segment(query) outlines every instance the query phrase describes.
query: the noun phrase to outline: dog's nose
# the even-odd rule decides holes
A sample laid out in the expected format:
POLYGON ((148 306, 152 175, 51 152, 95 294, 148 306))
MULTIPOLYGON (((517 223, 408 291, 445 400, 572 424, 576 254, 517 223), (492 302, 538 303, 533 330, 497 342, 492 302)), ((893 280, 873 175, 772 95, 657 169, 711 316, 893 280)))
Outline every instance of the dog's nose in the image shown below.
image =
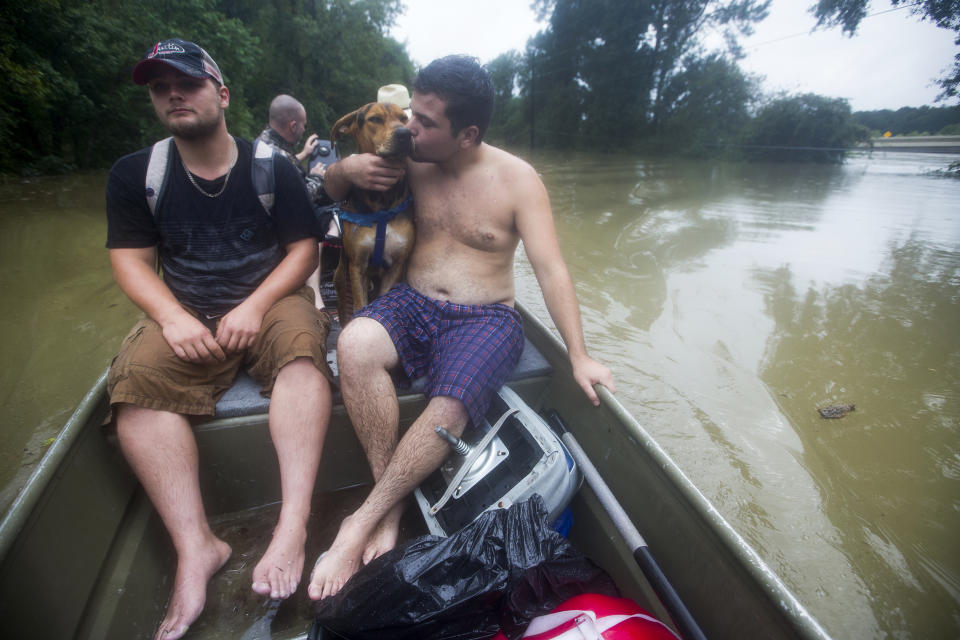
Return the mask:
POLYGON ((413 139, 411 131, 407 128, 402 126, 397 126, 393 131, 386 145, 385 153, 397 156, 405 156, 412 153, 413 145, 413 139))

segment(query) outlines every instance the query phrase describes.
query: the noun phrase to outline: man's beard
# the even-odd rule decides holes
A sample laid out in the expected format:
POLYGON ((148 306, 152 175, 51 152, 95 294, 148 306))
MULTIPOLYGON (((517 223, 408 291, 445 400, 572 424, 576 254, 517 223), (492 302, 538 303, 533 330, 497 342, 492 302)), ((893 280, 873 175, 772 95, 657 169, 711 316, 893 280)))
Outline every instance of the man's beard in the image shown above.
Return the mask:
POLYGON ((211 137, 218 131, 223 114, 221 110, 217 117, 206 119, 197 119, 193 121, 187 121, 177 120, 167 121, 166 127, 171 134, 179 138, 192 141, 205 139, 211 137))

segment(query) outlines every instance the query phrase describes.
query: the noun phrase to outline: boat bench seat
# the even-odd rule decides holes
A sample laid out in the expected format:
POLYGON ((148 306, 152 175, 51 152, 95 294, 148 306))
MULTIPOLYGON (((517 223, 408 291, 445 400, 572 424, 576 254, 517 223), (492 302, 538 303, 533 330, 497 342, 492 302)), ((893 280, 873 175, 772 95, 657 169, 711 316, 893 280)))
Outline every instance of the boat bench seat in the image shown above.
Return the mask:
MULTIPOLYGON (((233 385, 224 395, 216 405, 215 418, 229 418, 267 413, 269 406, 269 399, 259 394, 260 388, 249 376, 246 372, 242 370, 233 385)), ((530 341, 525 339, 525 345, 520 360, 507 381, 512 382, 550 375, 552 367, 543 355, 530 341)), ((418 378, 408 387, 397 386, 398 394, 403 395, 422 394, 425 384, 424 378, 418 378)), ((337 381, 339 380, 336 365, 335 336, 331 335, 328 345, 335 345, 328 348, 328 359, 337 381)), ((334 405, 339 404, 341 400, 339 391, 334 392, 334 405)))

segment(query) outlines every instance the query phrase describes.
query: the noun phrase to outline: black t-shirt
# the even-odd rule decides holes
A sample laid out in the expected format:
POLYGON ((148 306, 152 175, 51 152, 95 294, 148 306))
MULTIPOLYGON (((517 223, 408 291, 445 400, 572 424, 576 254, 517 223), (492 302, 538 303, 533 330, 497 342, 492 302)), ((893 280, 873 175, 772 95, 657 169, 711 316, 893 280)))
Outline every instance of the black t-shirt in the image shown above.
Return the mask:
MULTIPOLYGON (((247 142, 237 139, 238 157, 222 194, 214 198, 201 194, 188 179, 174 144, 171 149, 168 168, 169 176, 154 217, 147 206, 145 178, 152 146, 121 158, 110 171, 106 191, 106 204, 108 224, 107 248, 141 248, 157 246, 165 283, 183 305, 210 317, 222 315, 242 302, 284 258, 286 245, 313 235, 312 207, 299 173, 284 157, 274 156, 275 198, 271 216, 263 208, 253 186, 251 175, 252 146, 247 142)), ((223 185, 223 178, 209 181, 193 176, 206 193, 217 193, 223 185)))

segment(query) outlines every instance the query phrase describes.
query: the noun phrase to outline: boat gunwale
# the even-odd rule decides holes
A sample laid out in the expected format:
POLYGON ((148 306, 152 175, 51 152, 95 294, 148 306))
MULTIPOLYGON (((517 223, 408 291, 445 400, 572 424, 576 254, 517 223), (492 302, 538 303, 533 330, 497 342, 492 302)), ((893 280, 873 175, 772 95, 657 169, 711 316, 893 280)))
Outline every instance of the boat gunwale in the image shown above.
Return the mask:
MULTIPOLYGON (((831 640, 832 638, 759 554, 734 528, 686 475, 664 449, 606 387, 595 385, 601 405, 612 413, 622 423, 630 436, 640 444, 694 511, 701 515, 709 527, 746 570, 773 604, 790 619, 795 630, 811 640, 831 640)), ((566 355, 567 351, 560 339, 542 320, 518 303, 517 307, 527 325, 537 330, 543 339, 550 343, 550 348, 566 355)), ((564 369, 569 373, 571 365, 567 364, 564 369)), ((552 362, 554 368, 562 363, 552 362)), ((541 349, 546 355, 547 349, 541 349)))
POLYGON ((106 392, 107 375, 110 369, 105 369, 91 388, 86 394, 47 450, 34 470, 7 510, 0 525, 0 563, 2 563, 25 527, 30 517, 35 511, 47 488, 53 480, 74 444, 88 425, 106 392))

